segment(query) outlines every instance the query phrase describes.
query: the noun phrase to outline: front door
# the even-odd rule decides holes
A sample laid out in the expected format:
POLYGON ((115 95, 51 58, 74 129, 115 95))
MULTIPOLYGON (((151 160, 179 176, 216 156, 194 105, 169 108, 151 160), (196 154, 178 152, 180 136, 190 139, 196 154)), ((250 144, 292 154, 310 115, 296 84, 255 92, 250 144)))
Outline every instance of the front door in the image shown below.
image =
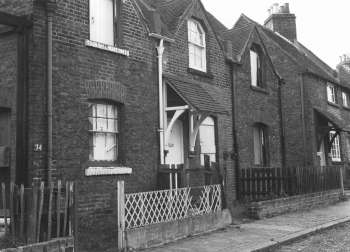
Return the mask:
POLYGON ((318 150, 317 154, 319 161, 319 163, 321 167, 324 166, 326 166, 326 161, 325 146, 324 139, 323 139, 320 146, 319 151, 318 150))
POLYGON ((167 164, 172 165, 176 165, 183 164, 184 162, 183 138, 183 124, 181 120, 177 120, 174 124, 172 129, 170 135, 168 143, 168 152, 165 159, 166 163, 167 164))

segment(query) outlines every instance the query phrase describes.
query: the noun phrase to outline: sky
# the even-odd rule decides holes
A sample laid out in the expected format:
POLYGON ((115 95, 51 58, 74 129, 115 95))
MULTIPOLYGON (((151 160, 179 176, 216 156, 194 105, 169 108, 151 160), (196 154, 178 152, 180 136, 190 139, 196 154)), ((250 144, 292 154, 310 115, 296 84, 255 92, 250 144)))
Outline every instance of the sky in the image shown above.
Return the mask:
POLYGON ((335 0, 331 1, 327 0, 288 0, 281 2, 274 0, 202 0, 206 10, 210 12, 228 28, 232 28, 234 24, 242 12, 252 19, 262 24, 268 16, 268 9, 275 3, 282 3, 289 2, 290 8, 290 12, 296 14, 297 32, 297 37, 300 42, 314 53, 326 63, 334 69, 340 61, 340 56, 346 53, 350 53, 350 0, 335 0))

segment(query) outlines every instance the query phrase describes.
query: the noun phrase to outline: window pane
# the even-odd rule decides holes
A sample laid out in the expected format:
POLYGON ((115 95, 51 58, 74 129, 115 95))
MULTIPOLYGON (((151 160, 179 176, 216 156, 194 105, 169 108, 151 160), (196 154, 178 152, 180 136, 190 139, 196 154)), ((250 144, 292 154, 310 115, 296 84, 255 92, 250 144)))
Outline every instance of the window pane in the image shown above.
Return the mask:
POLYGON ((327 98, 329 102, 336 103, 336 96, 335 89, 334 85, 328 84, 327 87, 327 98))
POLYGON ((262 163, 262 153, 260 132, 260 128, 259 127, 255 127, 253 128, 253 132, 254 150, 254 164, 257 165, 261 165, 262 163))
POLYGON ((90 0, 90 39, 94 41, 100 42, 105 44, 114 45, 113 24, 113 0, 90 0))
POLYGON ((208 161, 209 158, 209 163, 214 162, 216 162, 216 153, 215 134, 215 130, 214 121, 211 117, 207 117, 202 123, 199 129, 200 142, 201 152, 201 165, 205 165, 205 157, 206 157, 208 161))
MULTIPOLYGON (((341 161, 340 146, 340 142, 339 135, 337 135, 334 139, 333 144, 332 142, 331 150, 330 152, 332 161, 341 161)), ((329 135, 329 139, 332 140, 333 136, 337 133, 334 131, 330 131, 329 135)))
POLYGON ((258 54, 255 52, 251 50, 250 53, 250 58, 251 74, 251 85, 253 86, 257 86, 257 78, 258 62, 258 54))
POLYGON ((346 92, 342 92, 343 104, 344 106, 348 107, 348 94, 346 92))

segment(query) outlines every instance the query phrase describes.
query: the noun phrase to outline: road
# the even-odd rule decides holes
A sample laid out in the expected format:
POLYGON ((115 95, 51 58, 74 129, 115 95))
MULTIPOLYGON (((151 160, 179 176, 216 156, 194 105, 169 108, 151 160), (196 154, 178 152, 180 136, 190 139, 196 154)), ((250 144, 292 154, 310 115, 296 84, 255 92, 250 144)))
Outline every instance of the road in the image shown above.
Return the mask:
POLYGON ((285 245, 273 251, 277 252, 293 252, 297 251, 308 252, 343 252, 350 251, 350 222, 343 224, 334 228, 309 236, 303 239, 297 241, 290 244, 285 245))

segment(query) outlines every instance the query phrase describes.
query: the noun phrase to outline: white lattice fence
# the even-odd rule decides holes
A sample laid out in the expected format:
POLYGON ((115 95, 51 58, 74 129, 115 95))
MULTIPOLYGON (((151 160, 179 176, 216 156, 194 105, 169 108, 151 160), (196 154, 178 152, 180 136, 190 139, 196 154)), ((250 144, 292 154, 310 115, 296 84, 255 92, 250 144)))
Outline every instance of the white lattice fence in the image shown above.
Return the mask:
POLYGON ((157 223, 173 221, 197 215, 207 214, 221 210, 221 190, 220 185, 212 185, 208 186, 189 188, 191 187, 171 190, 154 191, 128 194, 125 194, 125 227, 129 229, 157 223))

